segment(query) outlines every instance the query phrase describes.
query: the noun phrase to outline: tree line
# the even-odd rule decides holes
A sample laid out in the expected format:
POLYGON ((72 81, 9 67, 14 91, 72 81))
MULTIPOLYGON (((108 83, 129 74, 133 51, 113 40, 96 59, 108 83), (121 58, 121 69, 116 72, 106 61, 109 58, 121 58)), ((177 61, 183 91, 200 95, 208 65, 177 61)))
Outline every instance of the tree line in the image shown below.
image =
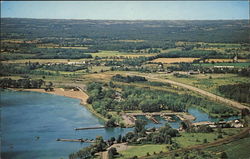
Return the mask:
POLYGON ((218 87, 219 92, 224 95, 225 95, 225 97, 236 100, 236 101, 244 103, 250 103, 250 83, 239 83, 241 84, 236 84, 222 85, 218 87))
POLYGON ((113 81, 124 82, 128 83, 133 82, 147 81, 148 80, 144 77, 140 76, 123 76, 119 74, 116 74, 116 75, 112 77, 112 79, 113 81))
POLYGON ((36 80, 26 79, 22 79, 14 80, 10 78, 2 78, 4 79, 0 79, 0 87, 3 88, 23 88, 27 89, 32 88, 41 88, 42 85, 46 83, 42 79, 36 80))

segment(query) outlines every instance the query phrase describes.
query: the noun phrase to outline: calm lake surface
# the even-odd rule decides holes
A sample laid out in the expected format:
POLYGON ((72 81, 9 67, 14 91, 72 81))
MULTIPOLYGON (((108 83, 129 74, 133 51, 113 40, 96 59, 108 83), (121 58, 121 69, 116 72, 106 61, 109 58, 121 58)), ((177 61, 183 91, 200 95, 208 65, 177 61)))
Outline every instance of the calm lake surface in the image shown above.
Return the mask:
MULTIPOLYGON (((120 128, 98 129, 75 131, 73 128, 80 127, 103 126, 104 122, 97 118, 83 106, 81 105, 79 100, 65 97, 42 93, 30 92, 19 92, 4 90, 6 91, 1 91, 1 139, 2 145, 1 150, 3 159, 32 159, 36 158, 43 159, 54 159, 67 158, 70 153, 78 151, 81 148, 89 145, 88 143, 68 142, 59 142, 55 140, 58 138, 74 139, 81 138, 95 139, 96 136, 103 136, 105 140, 113 136, 123 135, 134 129, 128 128, 124 129, 120 128)), ((189 108, 188 112, 197 117, 195 122, 204 121, 215 121, 219 119, 209 117, 206 113, 200 111, 194 108, 189 108)), ((148 120, 148 123, 146 127, 159 127, 163 125, 167 122, 159 117, 156 118, 162 123, 157 125, 148 120)), ((169 124, 174 128, 178 128, 181 121, 177 120, 169 124)), ((237 117, 226 119, 226 120, 238 118, 237 117)))
POLYGON ((80 127, 103 126, 103 122, 90 113, 85 107, 81 105, 79 100, 65 97, 42 93, 30 92, 1 91, 1 114, 2 158, 5 159, 38 159, 54 159, 67 158, 70 153, 78 151, 81 147, 85 147, 89 143, 67 142, 59 142, 55 140, 58 138, 64 138, 71 139, 82 138, 95 139, 96 136, 102 136, 107 139, 113 136, 117 137, 120 134, 124 134, 133 129, 123 129, 119 128, 101 129, 77 131, 73 128, 80 127))

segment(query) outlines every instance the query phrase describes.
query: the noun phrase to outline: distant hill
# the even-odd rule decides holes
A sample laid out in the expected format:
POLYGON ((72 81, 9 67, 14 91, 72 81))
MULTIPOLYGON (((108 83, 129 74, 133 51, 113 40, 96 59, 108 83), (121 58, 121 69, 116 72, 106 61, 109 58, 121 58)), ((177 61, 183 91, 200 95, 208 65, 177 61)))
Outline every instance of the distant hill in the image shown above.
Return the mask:
POLYGON ((191 41, 214 42, 220 42, 235 43, 248 42, 249 38, 249 27, 248 20, 209 20, 199 21, 201 20, 183 21, 180 20, 176 21, 169 20, 163 21, 137 21, 105 20, 69 20, 47 19, 32 19, 10 18, 1 18, 1 39, 31 39, 47 37, 79 38, 88 38, 94 40, 127 40, 125 39, 133 40, 138 39, 152 41, 164 41, 168 40, 173 41, 191 41))

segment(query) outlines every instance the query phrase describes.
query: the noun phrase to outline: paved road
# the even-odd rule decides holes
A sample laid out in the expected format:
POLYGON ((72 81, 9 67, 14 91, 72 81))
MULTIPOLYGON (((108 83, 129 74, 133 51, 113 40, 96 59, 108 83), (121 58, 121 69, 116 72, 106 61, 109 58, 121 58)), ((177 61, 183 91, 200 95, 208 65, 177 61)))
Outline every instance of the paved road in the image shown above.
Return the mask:
MULTIPOLYGON (((233 107, 237 108, 238 109, 243 109, 245 108, 250 110, 250 108, 239 103, 235 101, 230 100, 216 95, 201 89, 185 84, 174 81, 167 79, 163 79, 159 77, 156 75, 151 74, 145 75, 140 74, 140 76, 144 76, 144 77, 152 80, 156 80, 160 82, 164 82, 179 86, 196 92, 200 94, 204 95, 218 102, 221 102, 233 107)), ((135 74, 134 74, 132 75, 137 75, 135 74)))

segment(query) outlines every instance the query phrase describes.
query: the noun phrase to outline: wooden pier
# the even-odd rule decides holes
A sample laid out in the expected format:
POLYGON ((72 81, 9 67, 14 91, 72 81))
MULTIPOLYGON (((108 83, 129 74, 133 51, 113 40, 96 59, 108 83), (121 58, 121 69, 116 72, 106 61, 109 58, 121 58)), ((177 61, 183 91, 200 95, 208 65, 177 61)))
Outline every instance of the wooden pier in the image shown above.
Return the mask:
POLYGON ((153 116, 154 115, 148 114, 147 114, 144 116, 150 120, 152 120, 155 124, 159 124, 159 121, 156 120, 153 116))
POLYGON ((85 127, 79 128, 75 128, 75 130, 83 130, 96 129, 102 129, 107 127, 104 126, 100 126, 96 127, 85 127))
POLYGON ((56 141, 70 142, 80 142, 93 143, 95 142, 95 140, 81 139, 57 139, 56 141))
POLYGON ((150 118, 155 124, 160 124, 159 120, 158 122, 153 116, 150 118))

